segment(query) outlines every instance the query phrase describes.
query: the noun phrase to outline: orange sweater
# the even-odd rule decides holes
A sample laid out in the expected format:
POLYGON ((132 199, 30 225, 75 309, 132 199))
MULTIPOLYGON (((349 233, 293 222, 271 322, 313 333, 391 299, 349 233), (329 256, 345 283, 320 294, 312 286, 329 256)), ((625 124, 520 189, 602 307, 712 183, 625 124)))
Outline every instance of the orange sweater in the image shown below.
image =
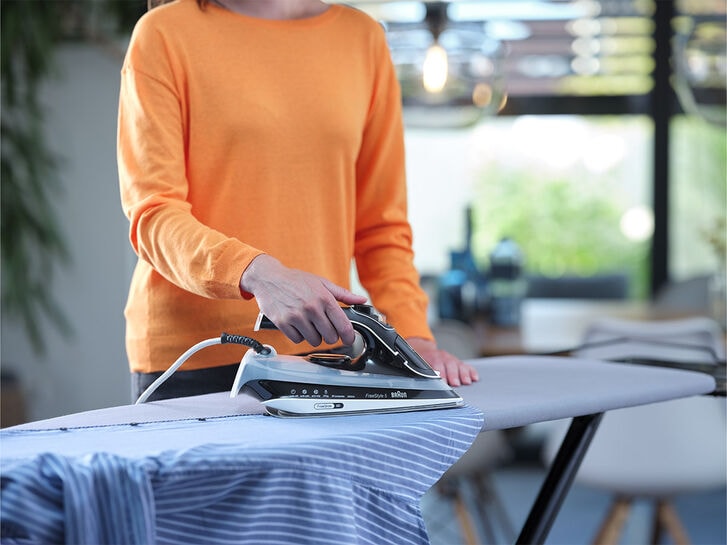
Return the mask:
MULTIPOLYGON (((122 70, 119 113, 118 152, 121 201, 130 222, 130 240, 139 257, 125 310, 127 322, 126 342, 131 371, 163 371, 192 344, 227 332, 252 336, 284 353, 306 351, 310 346, 290 343, 280 332, 252 332, 258 309, 256 301, 243 298, 238 287, 242 272, 257 255, 268 252, 288 266, 315 273, 348 288, 352 258, 357 263, 359 278, 374 303, 403 336, 432 337, 426 322, 426 298, 413 265, 410 227, 407 220, 403 138, 399 91, 382 28, 364 13, 341 5, 332 5, 322 14, 305 20, 261 20, 226 11, 212 4, 201 11, 194 0, 182 0, 150 10, 136 25, 122 70)), ((239 362, 241 347, 219 346, 201 351, 184 366, 185 370, 239 362)))

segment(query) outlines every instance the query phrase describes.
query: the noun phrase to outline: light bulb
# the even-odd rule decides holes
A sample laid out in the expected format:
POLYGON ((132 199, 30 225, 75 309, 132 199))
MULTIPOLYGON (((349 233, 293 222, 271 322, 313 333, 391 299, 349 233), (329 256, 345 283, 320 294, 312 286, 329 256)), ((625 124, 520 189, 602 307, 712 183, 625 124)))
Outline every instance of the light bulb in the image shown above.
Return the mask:
POLYGON ((429 93, 438 93, 442 91, 447 81, 448 73, 448 61, 447 52, 439 44, 435 43, 427 49, 423 65, 423 72, 422 79, 424 87, 429 93))

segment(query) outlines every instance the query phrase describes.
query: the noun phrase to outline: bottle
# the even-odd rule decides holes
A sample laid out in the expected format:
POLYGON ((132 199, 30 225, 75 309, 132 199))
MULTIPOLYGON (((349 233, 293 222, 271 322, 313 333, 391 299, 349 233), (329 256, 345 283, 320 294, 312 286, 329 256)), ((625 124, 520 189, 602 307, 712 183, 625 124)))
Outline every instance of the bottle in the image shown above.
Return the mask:
POLYGON ((500 240, 490 254, 490 269, 489 278, 490 300, 490 319, 493 324, 505 327, 514 327, 519 325, 521 320, 521 307, 526 291, 526 283, 523 269, 524 261, 522 253, 518 245, 511 239, 506 237, 500 240))
POLYGON ((467 207, 465 211, 465 244, 463 250, 450 251, 450 269, 439 278, 437 303, 439 318, 458 320, 467 323, 483 311, 487 303, 487 293, 485 276, 478 269, 472 251, 472 238, 473 234, 472 221, 472 207, 467 207))

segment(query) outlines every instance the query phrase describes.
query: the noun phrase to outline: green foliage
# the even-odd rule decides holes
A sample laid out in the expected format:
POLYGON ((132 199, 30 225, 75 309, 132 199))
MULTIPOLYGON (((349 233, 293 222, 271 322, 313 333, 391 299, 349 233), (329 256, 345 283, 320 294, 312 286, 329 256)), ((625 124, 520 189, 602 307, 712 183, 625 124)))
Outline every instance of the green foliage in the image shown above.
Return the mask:
POLYGON ((637 295, 644 294, 646 276, 643 269, 647 244, 630 242, 621 233, 619 225, 621 214, 618 198, 608 184, 582 179, 572 180, 561 177, 549 177, 531 169, 516 169, 492 168, 484 174, 478 184, 476 201, 474 206, 476 223, 474 239, 475 254, 483 261, 500 237, 508 236, 519 244, 526 258, 526 268, 529 273, 556 277, 563 274, 592 275, 597 273, 624 272, 629 273, 637 295))
POLYGON ((1 0, 1 48, 2 117, 0 124, 2 143, 0 163, 1 199, 2 310, 4 317, 21 322, 35 350, 41 354, 45 348, 42 324, 47 321, 67 336, 72 330, 52 291, 52 276, 59 266, 69 265, 70 257, 59 224, 55 201, 61 193, 60 170, 63 161, 52 152, 44 138, 44 112, 38 98, 39 87, 55 74, 54 49, 61 40, 84 40, 103 41, 110 38, 99 33, 129 33, 138 18, 146 11, 146 0, 1 0))
POLYGON ((2 308, 4 316, 21 320, 37 352, 43 352, 44 344, 41 329, 42 318, 47 318, 64 333, 70 332, 70 328, 52 293, 50 280, 57 265, 68 261, 68 253, 60 231, 53 200, 59 192, 58 160, 48 148, 43 136, 43 111, 38 100, 38 87, 53 71, 53 44, 59 30, 57 6, 54 1, 3 0, 1 4, 1 39, 2 117, 0 128, 2 143, 0 163, 1 199, 2 308))

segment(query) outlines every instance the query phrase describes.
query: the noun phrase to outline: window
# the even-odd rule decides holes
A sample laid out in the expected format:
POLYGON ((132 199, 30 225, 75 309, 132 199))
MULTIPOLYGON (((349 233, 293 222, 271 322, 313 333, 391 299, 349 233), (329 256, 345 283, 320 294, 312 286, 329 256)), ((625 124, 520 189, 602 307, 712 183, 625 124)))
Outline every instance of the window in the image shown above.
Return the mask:
MULTIPOLYGON (((497 117, 485 117, 473 126, 459 129, 407 129, 407 145, 412 217, 418 266, 425 274, 441 274, 449 265, 449 251, 461 249, 465 241, 464 210, 472 205, 475 218, 473 245, 480 266, 487 266, 487 253, 500 235, 515 236, 524 248, 531 272, 552 275, 564 273, 585 275, 623 270, 629 274, 632 297, 647 297, 669 278, 715 269, 715 259, 704 231, 724 237, 725 190, 725 125, 709 125, 696 110, 680 116, 685 97, 674 93, 685 42, 693 48, 704 48, 706 35, 717 48, 709 63, 711 82, 691 86, 697 101, 707 101, 711 114, 724 119, 724 39, 725 5, 723 1, 585 0, 479 0, 447 3, 450 24, 476 24, 488 38, 502 41, 508 53, 501 67, 508 97, 497 117)), ((424 21, 427 9, 419 2, 363 3, 359 6, 382 20, 398 25, 424 21)), ((704 55, 691 59, 697 75, 705 73, 704 55)))

